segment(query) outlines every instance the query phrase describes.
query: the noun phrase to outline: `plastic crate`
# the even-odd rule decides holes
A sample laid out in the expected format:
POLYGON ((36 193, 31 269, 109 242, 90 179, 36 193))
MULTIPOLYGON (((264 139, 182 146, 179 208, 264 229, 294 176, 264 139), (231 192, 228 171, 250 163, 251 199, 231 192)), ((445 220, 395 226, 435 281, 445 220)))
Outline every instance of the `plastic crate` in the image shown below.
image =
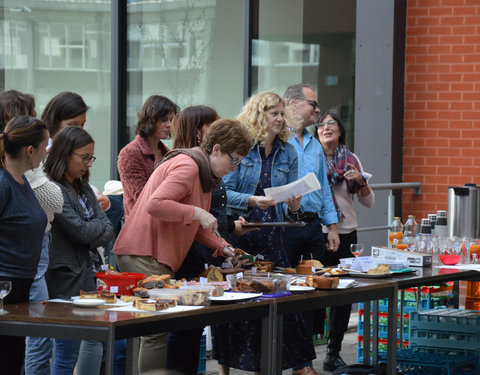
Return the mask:
MULTIPOLYGON (((478 355, 474 354, 469 354, 462 356, 447 354, 432 353, 420 352, 409 349, 401 349, 397 351, 397 369, 399 373, 409 375, 435 375, 439 374, 444 375, 474 375, 478 374, 478 355)), ((379 356, 379 363, 385 363, 387 359, 386 354, 382 353, 379 356)))
MULTIPOLYGON (((363 344, 363 336, 358 336, 357 341, 358 339, 357 350, 357 361, 361 363, 362 362, 363 362, 364 351, 363 344)), ((378 342, 378 354, 382 353, 386 354, 387 352, 387 346, 388 342, 387 339, 379 339, 378 342)), ((404 347, 408 347, 409 345, 409 341, 403 341, 403 345, 404 347)), ((374 339, 370 338, 370 348, 372 348, 372 344, 373 340, 374 339)), ((400 346, 400 342, 401 341, 397 340, 397 348, 401 347, 400 346)))
POLYGON ((466 297, 469 297, 480 298, 480 282, 474 281, 467 281, 466 285, 467 285, 466 293, 466 297))
POLYGON ((199 359, 198 366, 197 374, 201 374, 206 372, 206 362, 207 358, 206 351, 207 353, 206 346, 206 336, 204 333, 201 338, 200 345, 199 359))
POLYGON ((409 347, 411 350, 420 352, 431 353, 435 353, 445 355, 461 355, 461 356, 473 354, 474 355, 478 355, 478 352, 474 350, 462 349, 447 348, 443 348, 428 346, 421 346, 410 342, 409 347))
POLYGON ((479 311, 471 310, 451 309, 443 307, 439 307, 432 310, 417 312, 410 312, 410 327, 418 329, 444 331, 451 332, 480 333, 480 320, 479 311))

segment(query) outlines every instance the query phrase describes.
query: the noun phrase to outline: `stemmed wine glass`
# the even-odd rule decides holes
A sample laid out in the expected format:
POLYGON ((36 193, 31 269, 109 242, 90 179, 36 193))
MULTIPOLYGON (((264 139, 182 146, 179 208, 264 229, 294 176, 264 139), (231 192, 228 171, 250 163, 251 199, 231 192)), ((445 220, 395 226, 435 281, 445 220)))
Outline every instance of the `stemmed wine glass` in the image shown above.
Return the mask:
POLYGON ((360 256, 364 250, 364 245, 362 244, 351 244, 350 246, 350 250, 352 254, 356 257, 360 256))
POLYGON ((3 300, 10 292, 12 287, 11 281, 1 280, 0 283, 0 314, 4 314, 8 313, 7 310, 4 309, 3 300))

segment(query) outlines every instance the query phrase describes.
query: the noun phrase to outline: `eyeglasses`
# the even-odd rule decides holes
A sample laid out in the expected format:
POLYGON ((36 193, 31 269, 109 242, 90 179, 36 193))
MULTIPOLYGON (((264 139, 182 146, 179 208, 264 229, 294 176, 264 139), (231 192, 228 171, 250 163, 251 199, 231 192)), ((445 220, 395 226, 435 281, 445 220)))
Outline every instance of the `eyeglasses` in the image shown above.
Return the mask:
POLYGON ((331 126, 336 126, 339 124, 334 120, 330 120, 326 122, 321 122, 317 123, 317 127, 322 128, 326 126, 326 125, 331 126))
POLYGON ((313 110, 317 109, 317 107, 320 111, 320 108, 318 102, 313 100, 305 99, 300 99, 303 100, 309 103, 313 108, 313 110))
POLYGON ((83 155, 77 154, 79 153, 71 152, 75 155, 79 156, 82 160, 82 161, 85 165, 89 165, 87 164, 91 163, 95 162, 96 158, 95 156, 83 155))
POLYGON ((233 156, 228 152, 226 152, 229 157, 230 157, 231 161, 231 165, 234 166, 238 165, 241 161, 241 159, 237 159, 233 158, 233 156))

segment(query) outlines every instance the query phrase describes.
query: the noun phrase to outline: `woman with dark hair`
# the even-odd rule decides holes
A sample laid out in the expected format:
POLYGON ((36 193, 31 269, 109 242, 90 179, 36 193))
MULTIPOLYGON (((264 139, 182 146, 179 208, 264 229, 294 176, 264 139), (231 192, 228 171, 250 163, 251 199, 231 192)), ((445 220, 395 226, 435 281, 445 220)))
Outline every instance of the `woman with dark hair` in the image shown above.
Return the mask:
POLYGON ((174 138, 173 146, 175 149, 180 148, 192 148, 200 145, 211 123, 220 118, 215 110, 209 106, 199 105, 184 108, 179 114, 175 116, 172 122, 172 131, 174 138))
MULTIPOLYGON (((27 170, 38 167, 45 155, 49 136, 46 125, 42 122, 32 117, 24 116, 17 116, 8 122, 4 130, 0 132, 0 279, 11 281, 13 290, 4 299, 5 303, 20 303, 29 301, 30 288, 36 274, 42 247, 42 241, 47 222, 47 217, 32 190, 24 174, 27 170)), ((0 359, 3 371, 9 374, 18 374, 21 370, 25 348, 25 339, 21 337, 14 337, 0 336, 0 359)))
MULTIPOLYGON (((167 274, 173 277, 183 262, 187 253, 195 239, 214 251, 215 256, 233 256, 233 250, 228 243, 218 237, 212 232, 218 228, 216 218, 209 213, 212 191, 216 189, 219 181, 223 176, 235 169, 242 157, 248 153, 251 143, 250 133, 235 120, 221 119, 214 122, 210 127, 201 146, 190 149, 179 149, 169 152, 161 161, 152 174, 120 233, 114 248, 120 270, 127 272, 141 272, 149 276, 167 274)), ((165 365, 165 359, 160 334, 141 338, 139 358, 139 373, 161 370, 165 365)), ((193 358, 184 357, 185 366, 194 362, 193 358)), ((182 356, 183 352, 171 354, 178 358, 182 356)), ((176 369, 182 373, 192 373, 188 370, 176 369)))
MULTIPOLYGON (((338 218, 337 226, 340 240, 340 245, 337 252, 325 251, 325 257, 322 261, 326 267, 338 265, 340 258, 352 257, 350 250, 350 245, 357 242, 357 222, 353 197, 356 195, 359 202, 367 208, 373 207, 374 201, 374 194, 367 181, 372 176, 363 172, 362 166, 358 157, 345 146, 346 131, 342 121, 334 111, 326 111, 321 117, 315 128, 314 136, 320 141, 324 152, 327 175, 338 218)), ((351 305, 346 305, 331 308, 330 314, 328 336, 327 351, 323 366, 324 371, 334 371, 338 368, 346 365, 340 356, 341 345, 344 334, 348 327, 348 322, 350 317, 351 305)), ((326 240, 328 235, 328 227, 322 225, 325 238, 326 240)))
MULTIPOLYGON (((105 246, 113 237, 113 226, 97 201, 96 196, 89 184, 89 169, 95 160, 93 139, 85 130, 77 126, 70 126, 57 133, 54 139, 44 166, 46 173, 62 190, 64 201, 62 214, 55 214, 55 219, 52 225, 52 240, 50 254, 50 261, 46 277, 50 298, 68 298, 79 295, 80 290, 89 291, 96 290, 91 252, 95 252, 99 246, 105 246)), ((55 359, 52 374, 72 374, 78 357, 81 341, 75 340, 55 339, 55 359)))
POLYGON ((51 139, 55 136, 58 131, 68 126, 76 126, 83 127, 86 121, 86 113, 89 108, 85 103, 82 97, 78 94, 71 92, 61 92, 51 99, 45 108, 40 118, 47 124, 51 139))
POLYGON ((171 122, 174 116, 179 110, 178 106, 169 99, 163 96, 156 95, 152 95, 145 102, 141 111, 137 114, 138 119, 136 127, 136 138, 120 151, 118 158, 118 168, 124 192, 123 196, 124 206, 124 217, 127 218, 150 176, 153 172, 155 163, 159 161, 170 149, 161 141, 169 137, 171 122))
POLYGON ((10 119, 20 115, 26 115, 34 117, 36 116, 35 107, 35 101, 33 95, 23 93, 16 90, 8 90, 0 93, 0 131, 3 131, 6 125, 10 119))

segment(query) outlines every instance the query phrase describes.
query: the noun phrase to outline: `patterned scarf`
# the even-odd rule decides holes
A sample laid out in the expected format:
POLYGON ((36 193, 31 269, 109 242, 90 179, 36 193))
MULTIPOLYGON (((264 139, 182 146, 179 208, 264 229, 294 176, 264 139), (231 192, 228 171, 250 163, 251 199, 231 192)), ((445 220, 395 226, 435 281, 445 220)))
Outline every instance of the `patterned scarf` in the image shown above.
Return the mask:
POLYGON ((344 181, 346 182, 348 191, 353 195, 357 193, 362 187, 356 180, 345 180, 344 175, 346 171, 351 168, 347 164, 353 164, 359 172, 362 172, 357 159, 345 145, 339 144, 336 149, 332 160, 329 160, 325 154, 325 159, 327 170, 327 176, 331 190, 331 192, 339 222, 343 221, 344 216, 337 203, 333 189, 334 185, 340 184, 344 181))
POLYGON ((156 163, 155 168, 156 168, 165 162, 171 159, 180 154, 185 154, 192 158, 196 163, 199 169, 199 175, 202 187, 202 191, 205 193, 210 193, 216 189, 221 179, 219 179, 212 174, 209 161, 208 156, 204 150, 200 147, 193 147, 195 148, 176 149, 169 152, 159 161, 156 163))

